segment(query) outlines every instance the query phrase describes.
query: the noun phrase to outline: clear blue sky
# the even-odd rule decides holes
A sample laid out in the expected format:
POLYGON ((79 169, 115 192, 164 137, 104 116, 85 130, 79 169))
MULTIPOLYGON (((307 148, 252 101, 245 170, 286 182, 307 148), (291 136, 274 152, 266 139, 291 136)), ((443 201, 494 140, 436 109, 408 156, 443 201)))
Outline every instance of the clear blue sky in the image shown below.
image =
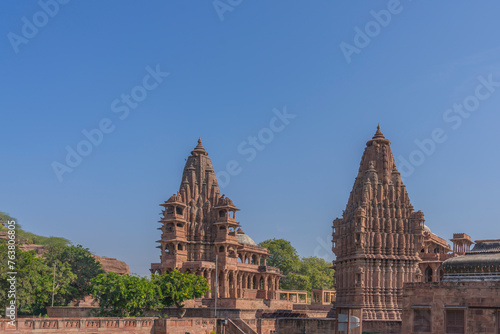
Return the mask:
MULTIPOLYGON (((42 1, 49 16, 36 1, 4 1, 0 3, 0 99, 1 121, 0 210, 12 214, 30 232, 65 237, 102 255, 127 261, 134 273, 147 274, 150 263, 159 261, 158 238, 159 205, 178 189, 185 160, 200 136, 218 172, 225 171, 227 162, 236 161, 241 169, 222 190, 242 211, 237 215, 245 232, 259 242, 272 237, 290 240, 302 256, 319 255, 331 260, 331 223, 345 208, 366 142, 372 137, 379 121, 386 137, 390 139, 399 167, 401 158, 420 164, 404 179, 414 208, 422 210, 432 231, 449 240, 454 232, 466 232, 476 239, 500 237, 496 210, 500 198, 499 157, 500 83, 499 4, 491 2, 441 1, 320 1, 243 1, 235 7, 215 9, 212 1, 71 1, 56 8, 51 1, 42 1), (97 146, 59 180, 53 169, 54 162, 66 165, 67 146, 74 150, 86 138, 82 132, 98 128, 102 121, 107 132, 97 146), (250 153, 240 154, 237 148, 249 149, 248 137, 260 135, 267 142, 251 162, 250 153), (285 109, 294 116, 284 128, 275 123, 272 141, 268 129, 276 111, 285 109), (429 139, 437 128, 447 140, 426 147, 430 154, 420 153, 415 140, 429 139), (467 102, 471 112, 446 110, 467 102), (138 100, 124 102, 132 92, 138 100), (158 69, 163 76, 146 76, 158 69), (491 82, 487 88, 478 78, 491 82)), ((90 149, 82 143, 79 150, 90 149)))

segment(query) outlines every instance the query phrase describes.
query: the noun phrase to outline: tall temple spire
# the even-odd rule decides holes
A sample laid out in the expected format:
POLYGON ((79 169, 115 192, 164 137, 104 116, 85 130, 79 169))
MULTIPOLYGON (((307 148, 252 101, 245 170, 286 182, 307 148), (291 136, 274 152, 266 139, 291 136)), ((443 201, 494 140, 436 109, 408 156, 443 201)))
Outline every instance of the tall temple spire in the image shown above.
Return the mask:
MULTIPOLYGON (((266 248, 257 246, 253 240, 239 229, 240 223, 235 219, 238 209, 230 198, 221 195, 212 162, 203 146, 200 138, 197 145, 188 157, 184 168, 179 191, 160 205, 164 208, 160 222, 161 238, 158 242, 160 250, 160 263, 152 263, 150 272, 163 274, 175 269, 185 272, 195 273, 206 278, 211 288, 206 296, 208 305, 215 300, 210 298, 239 298, 254 299, 279 300, 279 281, 282 275, 278 268, 268 267, 266 263, 269 253, 266 248)), ((262 302, 262 308, 271 304, 262 302)))
POLYGON ((423 212, 415 212, 395 164, 389 141, 382 133, 379 125, 373 138, 367 142, 360 164, 359 171, 342 217, 333 221, 333 250, 336 255, 335 261, 337 284, 337 305, 341 307, 351 305, 362 307, 365 320, 375 319, 379 320, 400 319, 401 299, 403 282, 414 282, 419 274, 418 264, 420 260, 418 256, 423 238, 423 212), (373 275, 379 275, 374 282, 373 275))

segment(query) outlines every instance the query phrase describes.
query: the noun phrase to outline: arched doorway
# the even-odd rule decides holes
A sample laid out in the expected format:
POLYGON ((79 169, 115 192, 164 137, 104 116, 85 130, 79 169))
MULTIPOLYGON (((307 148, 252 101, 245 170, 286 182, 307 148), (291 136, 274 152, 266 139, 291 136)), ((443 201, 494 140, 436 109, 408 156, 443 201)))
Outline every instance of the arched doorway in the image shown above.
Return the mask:
POLYGON ((425 271, 425 282, 432 282, 433 280, 433 271, 431 267, 429 266, 428 266, 425 271))

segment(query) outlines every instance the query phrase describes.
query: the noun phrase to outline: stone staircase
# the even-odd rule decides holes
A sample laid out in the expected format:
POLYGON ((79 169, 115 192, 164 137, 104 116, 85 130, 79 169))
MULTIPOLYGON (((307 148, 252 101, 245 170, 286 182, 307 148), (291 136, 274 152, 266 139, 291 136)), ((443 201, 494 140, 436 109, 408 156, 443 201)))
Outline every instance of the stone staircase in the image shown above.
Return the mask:
POLYGON ((232 319, 233 322, 247 334, 258 334, 255 330, 248 325, 243 319, 232 319))
POLYGON ((226 330, 226 334, 247 334, 233 321, 235 320, 228 319, 227 322, 227 324, 225 328, 226 330))

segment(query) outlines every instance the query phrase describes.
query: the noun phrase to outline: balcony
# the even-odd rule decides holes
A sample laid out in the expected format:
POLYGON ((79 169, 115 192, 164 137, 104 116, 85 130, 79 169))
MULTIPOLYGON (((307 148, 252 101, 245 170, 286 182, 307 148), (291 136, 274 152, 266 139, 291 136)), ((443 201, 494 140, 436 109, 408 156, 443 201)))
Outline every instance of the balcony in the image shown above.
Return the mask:
POLYGON ((165 213, 164 214, 162 221, 180 220, 185 220, 184 214, 181 214, 174 211, 165 213))
POLYGON ((281 273, 280 269, 274 267, 266 266, 259 266, 258 269, 259 272, 268 273, 278 274, 281 275, 281 273))

